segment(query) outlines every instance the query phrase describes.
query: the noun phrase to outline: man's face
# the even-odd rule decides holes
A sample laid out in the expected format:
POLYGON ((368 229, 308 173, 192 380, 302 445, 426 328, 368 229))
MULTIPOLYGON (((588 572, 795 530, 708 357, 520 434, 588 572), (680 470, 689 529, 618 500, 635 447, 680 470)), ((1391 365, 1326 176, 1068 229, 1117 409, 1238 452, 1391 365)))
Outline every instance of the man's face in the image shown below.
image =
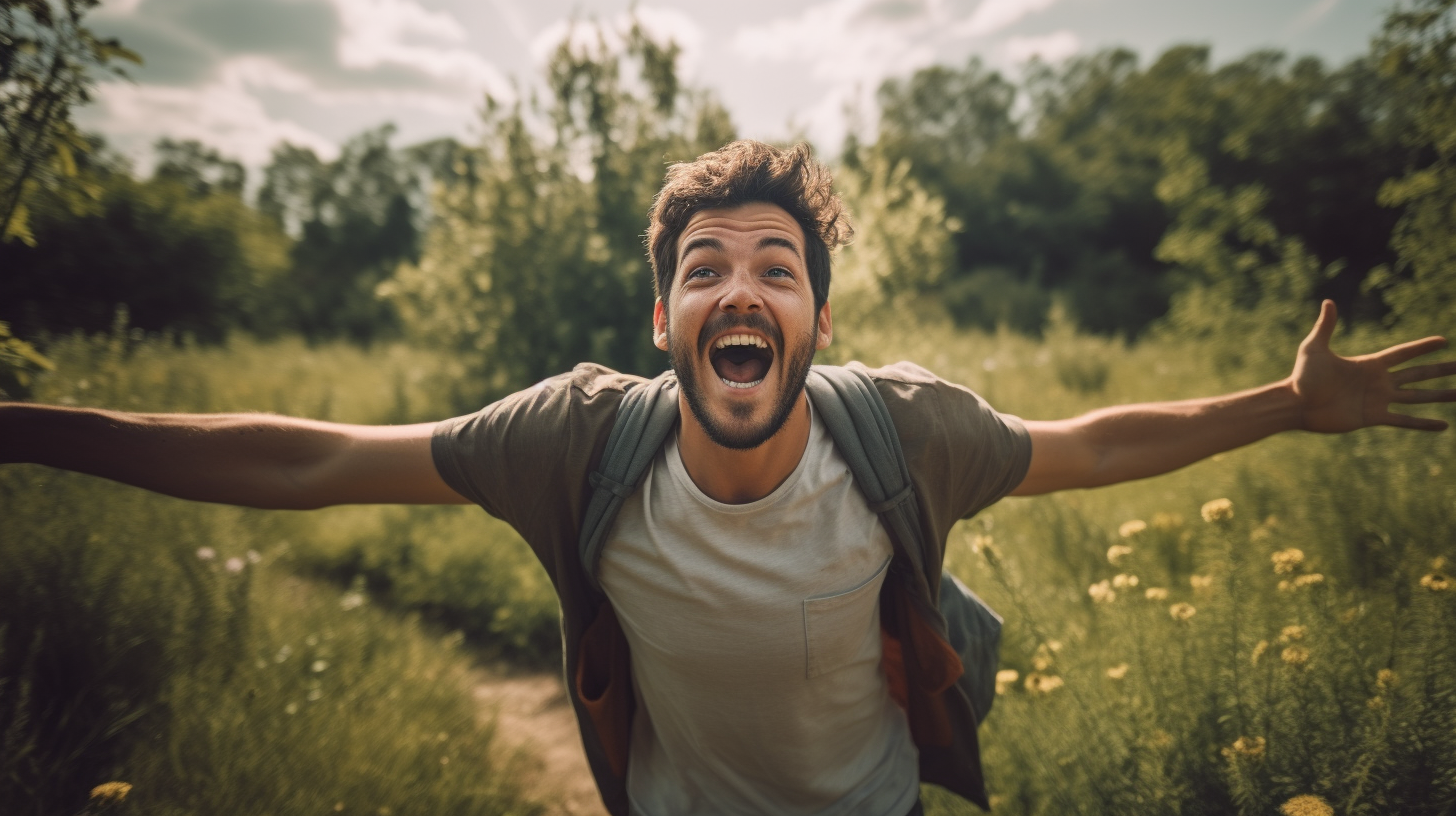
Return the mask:
POLYGON ((694 215, 677 241, 678 260, 666 310, 659 299, 654 316, 657 347, 668 351, 690 409, 711 440, 727 448, 752 450, 771 438, 785 423, 801 394, 815 350, 828 346, 832 335, 828 304, 817 316, 805 260, 805 239, 800 225, 777 205, 755 203, 724 210, 705 210, 694 215))

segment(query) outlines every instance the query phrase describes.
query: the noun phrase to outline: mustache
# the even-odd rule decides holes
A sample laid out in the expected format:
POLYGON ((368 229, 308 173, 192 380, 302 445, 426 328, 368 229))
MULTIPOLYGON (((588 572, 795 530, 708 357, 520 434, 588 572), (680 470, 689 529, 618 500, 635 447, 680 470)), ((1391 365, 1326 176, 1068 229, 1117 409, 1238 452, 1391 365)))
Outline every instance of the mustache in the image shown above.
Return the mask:
POLYGON ((712 339, 733 329, 746 329, 755 331, 767 337, 776 354, 783 348, 782 336, 778 329, 760 313, 737 314, 721 312, 709 318, 700 331, 698 342, 698 354, 706 352, 712 339))

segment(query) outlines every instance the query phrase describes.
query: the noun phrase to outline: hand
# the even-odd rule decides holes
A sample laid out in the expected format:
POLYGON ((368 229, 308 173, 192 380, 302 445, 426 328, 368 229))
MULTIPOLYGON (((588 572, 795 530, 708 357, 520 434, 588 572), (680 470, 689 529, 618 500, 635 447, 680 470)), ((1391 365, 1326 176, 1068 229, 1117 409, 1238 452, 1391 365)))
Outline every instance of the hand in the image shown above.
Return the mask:
POLYGON ((1333 301, 1325 300, 1315 326, 1299 347, 1295 368, 1290 381, 1302 404, 1303 426, 1306 430, 1324 433, 1338 433, 1379 425, 1440 432, 1448 427, 1445 421, 1396 413, 1390 410, 1391 404, 1420 404, 1456 402, 1456 389, 1413 389, 1404 386, 1456 374, 1456 361, 1415 366, 1394 371, 1390 368, 1446 347, 1447 343, 1444 337, 1435 336, 1400 344, 1372 354, 1347 358, 1334 354, 1330 348, 1330 340, 1337 322, 1337 311, 1333 301))

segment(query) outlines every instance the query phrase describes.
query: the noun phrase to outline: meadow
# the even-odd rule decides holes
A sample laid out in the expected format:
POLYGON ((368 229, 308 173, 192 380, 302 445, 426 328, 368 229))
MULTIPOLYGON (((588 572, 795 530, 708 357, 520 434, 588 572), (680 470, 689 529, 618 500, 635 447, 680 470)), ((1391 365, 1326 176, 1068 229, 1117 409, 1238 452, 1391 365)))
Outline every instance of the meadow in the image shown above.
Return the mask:
MULTIPOLYGON (((994 810, 1009 814, 1330 814, 1446 813, 1456 806, 1456 619, 1456 434, 1423 435, 1378 428, 1339 438, 1292 433, 1159 478, 1110 488, 1004 501, 956 528, 947 564, 1006 618, 998 701, 981 734, 994 810)), ((558 659, 554 601, 544 575, 513 531, 474 508, 345 507, 313 512, 266 512, 185 503, 87 477, 13 465, 0 470, 0 632, 0 812, 20 814, 80 813, 95 785, 120 781, 89 804, 121 813, 542 813, 517 787, 522 759, 498 748, 470 695, 471 671, 484 658, 543 668, 558 659)), ((149 411, 271 411, 348 422, 419 422, 460 411, 459 372, 446 357, 414 349, 238 339, 215 347, 116 332, 54 341, 46 350, 58 367, 35 385, 37 401, 149 411)), ((1283 336, 1223 338, 1219 347, 1162 334, 1136 345, 1079 334, 1055 318, 1044 337, 961 331, 934 320, 842 327, 824 362, 913 360, 1024 418, 1057 418, 1113 403, 1209 395, 1266 381, 1298 341, 1283 336)), ((1389 338, 1370 330, 1336 336, 1337 351, 1370 351, 1389 338)), ((928 813, 973 813, 974 807, 927 788, 928 813)))

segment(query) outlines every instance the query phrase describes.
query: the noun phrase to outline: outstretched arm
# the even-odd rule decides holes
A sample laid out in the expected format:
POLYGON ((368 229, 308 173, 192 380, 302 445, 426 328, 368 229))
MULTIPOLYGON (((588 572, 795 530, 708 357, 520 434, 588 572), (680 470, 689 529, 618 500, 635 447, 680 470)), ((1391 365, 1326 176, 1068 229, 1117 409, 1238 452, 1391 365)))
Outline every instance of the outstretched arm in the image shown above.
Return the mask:
POLYGON ((265 414, 143 414, 22 404, 0 404, 0 463, 33 463, 91 474, 180 498, 272 509, 309 509, 338 504, 375 503, 447 504, 467 501, 444 483, 434 466, 429 445, 433 423, 401 426, 346 425, 265 414))
POLYGON ((1431 337, 1391 347, 1374 354, 1349 358, 1335 355, 1328 346, 1338 318, 1333 301, 1325 301, 1313 330, 1300 345, 1293 373, 1282 381, 1251 390, 1214 398, 1112 407, 1067 420, 1026 422, 1034 447, 1028 474, 1012 495, 1034 495, 1067 489, 1096 487, 1158 475, 1285 430, 1340 433, 1378 425, 1430 431, 1445 430, 1445 421, 1392 412, 1391 405, 1456 402, 1456 389, 1413 389, 1406 385, 1456 374, 1456 361, 1422 365, 1391 371, 1396 366, 1445 347, 1445 338, 1431 337))

